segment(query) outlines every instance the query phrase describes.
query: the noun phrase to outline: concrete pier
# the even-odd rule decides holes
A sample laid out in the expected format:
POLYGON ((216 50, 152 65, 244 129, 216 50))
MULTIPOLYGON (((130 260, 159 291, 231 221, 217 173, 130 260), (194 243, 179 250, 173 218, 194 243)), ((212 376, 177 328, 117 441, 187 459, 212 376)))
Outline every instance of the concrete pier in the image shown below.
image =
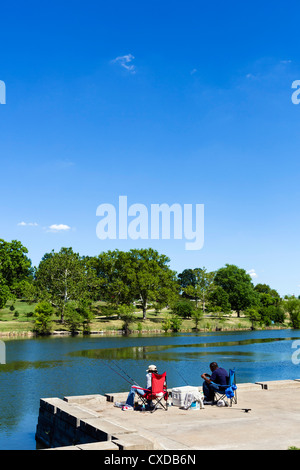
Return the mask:
POLYGON ((207 406, 199 410, 184 410, 172 405, 166 411, 159 409, 153 413, 137 411, 124 411, 114 406, 114 401, 126 401, 127 393, 108 393, 104 395, 90 395, 59 398, 41 398, 36 435, 36 440, 46 448, 64 450, 107 450, 111 451, 126 450, 218 450, 285 450, 292 446, 300 447, 300 379, 292 380, 238 384, 238 403, 230 407, 207 406), (247 413, 244 409, 251 409, 247 413))

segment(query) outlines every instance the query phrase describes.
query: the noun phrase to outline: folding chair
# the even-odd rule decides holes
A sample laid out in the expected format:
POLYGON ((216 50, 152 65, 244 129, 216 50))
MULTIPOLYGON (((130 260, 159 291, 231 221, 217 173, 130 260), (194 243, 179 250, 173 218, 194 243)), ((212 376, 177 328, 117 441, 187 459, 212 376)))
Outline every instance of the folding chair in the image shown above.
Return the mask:
POLYGON ((226 397, 229 401, 229 406, 231 407, 233 403, 237 405, 237 395, 236 376, 235 369, 230 369, 229 371, 229 375, 228 384, 226 385, 218 385, 218 390, 215 391, 214 403, 217 404, 222 400, 226 400, 227 403, 226 397))
POLYGON ((166 411, 168 410, 168 396, 166 378, 166 371, 162 374, 152 373, 152 383, 151 390, 147 389, 142 389, 146 392, 144 396, 140 395, 137 397, 140 398, 145 405, 149 405, 149 402, 153 402, 154 407, 150 410, 152 414, 159 406, 166 411))

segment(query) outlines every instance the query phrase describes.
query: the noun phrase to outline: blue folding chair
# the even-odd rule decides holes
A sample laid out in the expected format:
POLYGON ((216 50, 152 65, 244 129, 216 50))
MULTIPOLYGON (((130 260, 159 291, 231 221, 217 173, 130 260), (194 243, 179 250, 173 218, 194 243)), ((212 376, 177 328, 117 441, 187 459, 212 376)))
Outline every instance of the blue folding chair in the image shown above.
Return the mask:
POLYGON ((235 369, 230 369, 229 371, 229 375, 228 384, 226 385, 218 385, 218 389, 216 390, 215 391, 214 404, 218 404, 220 401, 225 399, 225 403, 229 402, 229 406, 232 406, 232 403, 237 404, 237 393, 236 376, 235 369))

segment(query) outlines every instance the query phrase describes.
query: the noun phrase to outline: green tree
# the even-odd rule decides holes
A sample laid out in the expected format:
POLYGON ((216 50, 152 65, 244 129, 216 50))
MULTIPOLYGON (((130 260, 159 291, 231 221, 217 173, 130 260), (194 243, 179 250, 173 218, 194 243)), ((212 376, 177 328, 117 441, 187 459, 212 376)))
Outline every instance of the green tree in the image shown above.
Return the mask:
POLYGON ((64 311, 64 321, 68 329, 72 335, 73 336, 78 333, 82 325, 82 317, 81 313, 77 310, 75 301, 71 301, 66 304, 64 311))
POLYGON ((195 329, 198 330, 198 327, 199 323, 203 317, 203 311, 202 311, 199 309, 195 309, 192 313, 192 318, 194 321, 195 325, 195 329))
POLYGON ((172 312, 177 315, 184 318, 190 318, 192 315, 194 311, 194 307, 190 301, 188 300, 182 300, 178 301, 172 305, 172 312))
POLYGON ((134 299, 134 295, 130 283, 130 271, 129 253, 116 250, 101 253, 96 257, 91 257, 88 261, 89 268, 93 271, 98 282, 97 286, 98 300, 103 300, 116 307, 119 305, 127 304, 129 305, 134 299))
POLYGON ((52 319, 53 309, 49 302, 45 301, 40 301, 37 305, 34 310, 34 322, 33 331, 40 335, 46 335, 51 333, 52 327, 52 319))
POLYGON ((229 296, 227 292, 221 287, 219 286, 215 286, 212 290, 209 295, 209 299, 210 310, 213 311, 220 311, 224 313, 230 313, 231 311, 231 306, 229 300, 229 296))
POLYGON ((78 302, 78 306, 77 309, 80 315, 81 315, 82 327, 83 334, 88 334, 90 333, 91 323, 95 316, 92 310, 92 302, 88 295, 82 295, 78 302))
POLYGON ((280 305, 281 301, 281 300, 280 296, 276 290, 272 289, 269 285, 265 284, 257 284, 254 288, 255 291, 259 293, 259 302, 262 307, 276 306, 280 305))
POLYGON ((245 270, 233 265, 226 264, 226 266, 219 269, 216 273, 214 281, 216 285, 222 287, 228 295, 228 299, 231 306, 231 309, 236 311, 239 318, 240 316, 240 312, 245 310, 250 307, 254 307, 258 304, 259 298, 258 293, 254 289, 250 275, 247 274, 245 270))
POLYGON ((245 310, 245 314, 250 320, 252 325, 252 329, 254 329, 254 325, 255 323, 260 321, 261 320, 261 316, 258 311, 257 309, 252 307, 253 308, 248 308, 245 310))
POLYGON ((163 329, 166 334, 170 328, 171 330, 171 318, 170 314, 166 314, 162 322, 162 329, 163 329))
POLYGON ((161 312, 166 305, 165 306, 165 302, 162 302, 156 301, 154 304, 155 313, 158 314, 161 312))
POLYGON ((179 332, 181 329, 182 323, 182 319, 178 316, 175 314, 173 314, 170 319, 170 326, 172 331, 175 332, 179 332))
POLYGON ((0 273, 5 283, 10 289, 13 292, 18 289, 18 285, 21 281, 25 280, 32 279, 33 270, 31 266, 31 262, 27 255, 28 249, 22 245, 21 241, 13 240, 10 243, 0 238, 0 273))
POLYGON ((21 286, 22 290, 21 294, 20 296, 24 298, 29 304, 31 304, 38 300, 39 296, 39 290, 38 290, 36 282, 30 281, 23 281, 21 286))
POLYGON ((180 287, 177 282, 176 273, 169 268, 168 264, 170 260, 167 256, 160 254, 155 250, 150 249, 132 249, 129 253, 128 278, 133 293, 136 299, 140 299, 142 304, 143 314, 143 320, 146 320, 146 313, 149 302, 157 300, 167 303, 173 299, 179 292, 180 287))
POLYGON ((90 324, 94 316, 93 312, 90 309, 90 303, 82 299, 77 302, 73 301, 68 302, 65 307, 64 318, 65 323, 72 335, 76 334, 82 329, 83 334, 90 334, 90 324))
POLYGON ((134 306, 132 305, 120 305, 118 309, 118 314, 123 323, 122 329, 125 335, 126 335, 130 334, 131 330, 130 329, 130 324, 136 321, 135 310, 134 306))
POLYGON ((11 295, 9 287, 6 284, 1 274, 0 275, 0 309, 4 308, 7 302, 11 295))
POLYGON ((172 332, 176 332, 180 331, 182 323, 182 319, 177 315, 173 313, 172 315, 168 314, 165 316, 163 321, 162 322, 162 328, 165 332, 166 334, 170 329, 172 332))
POLYGON ((182 292, 182 296, 185 297, 190 297, 186 294, 185 289, 190 286, 195 287, 196 283, 196 277, 195 273, 193 269, 185 269, 182 273, 178 274, 178 280, 180 287, 181 285, 182 292))
MULTIPOLYGON (((213 287, 215 272, 207 272, 206 268, 197 268, 192 270, 192 273, 189 273, 189 278, 193 281, 192 284, 187 285, 183 289, 184 293, 189 297, 195 300, 196 308, 198 307, 198 301, 201 300, 203 313, 205 312, 206 304, 210 293, 213 287)), ((188 277, 186 277, 184 282, 188 282, 188 277)))
POLYGON ((283 309, 281 305, 270 305, 268 306, 259 306, 258 309, 262 321, 265 325, 269 326, 272 322, 275 323, 284 323, 285 319, 284 309, 283 309))
POLYGON ((37 284, 42 292, 42 296, 51 301, 52 305, 56 307, 60 313, 62 323, 64 320, 64 313, 67 303, 72 300, 75 301, 80 299, 83 294, 88 296, 88 289, 85 265, 78 253, 73 252, 72 248, 63 248, 57 253, 53 251, 44 256, 40 263, 36 273, 37 284))
POLYGON ((143 319, 146 320, 146 311, 150 302, 157 302, 166 305, 174 299, 178 294, 180 288, 177 282, 176 273, 169 268, 168 264, 170 260, 165 256, 150 248, 148 249, 133 249, 128 252, 124 252, 117 250, 103 253, 93 260, 95 271, 101 286, 102 298, 117 306, 125 304, 130 305, 133 301, 137 301, 141 303, 143 312, 143 319))
POLYGON ((282 301, 277 291, 273 289, 271 289, 269 285, 265 284, 258 284, 253 288, 259 294, 258 310, 261 317, 261 321, 266 325, 269 325, 273 322, 280 323, 284 323, 284 312, 281 306, 282 301))
POLYGON ((296 298, 293 296, 287 296, 286 300, 284 302, 284 307, 285 311, 289 314, 290 318, 291 326, 295 329, 300 329, 300 300, 296 298))

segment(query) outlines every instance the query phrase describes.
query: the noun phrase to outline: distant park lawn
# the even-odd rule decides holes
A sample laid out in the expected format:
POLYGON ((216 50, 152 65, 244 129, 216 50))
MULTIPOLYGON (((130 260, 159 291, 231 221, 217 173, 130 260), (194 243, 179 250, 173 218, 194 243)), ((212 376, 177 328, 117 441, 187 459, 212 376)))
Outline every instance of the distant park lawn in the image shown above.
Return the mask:
MULTIPOLYGON (((0 334, 22 335, 32 331, 33 327, 33 313, 36 304, 32 303, 30 304, 22 300, 18 300, 13 302, 9 301, 6 306, 0 312, 0 334), (9 309, 13 303, 14 311, 9 309)), ((251 323, 249 319, 242 316, 239 319, 235 314, 221 316, 211 313, 206 313, 204 317, 199 321, 198 328, 199 331, 233 330, 247 329, 251 329, 251 323)), ((166 316, 171 314, 170 310, 165 309, 158 313, 150 309, 147 313, 147 319, 142 321, 142 311, 137 311, 136 316, 137 320, 129 326, 133 332, 140 332, 145 334, 158 333, 163 333, 162 323, 166 316)), ((95 303, 93 309, 95 316, 91 323, 90 328, 92 333, 99 332, 110 334, 118 331, 122 329, 123 321, 117 318, 117 315, 112 315, 107 317, 102 315, 99 309, 101 303, 95 303)), ((185 332, 191 332, 195 331, 195 324, 194 319, 182 319, 180 331, 185 332)), ((53 330, 57 332, 67 331, 66 325, 61 323, 58 316, 53 315, 53 330)), ((280 327, 284 328, 284 324, 280 327)))

